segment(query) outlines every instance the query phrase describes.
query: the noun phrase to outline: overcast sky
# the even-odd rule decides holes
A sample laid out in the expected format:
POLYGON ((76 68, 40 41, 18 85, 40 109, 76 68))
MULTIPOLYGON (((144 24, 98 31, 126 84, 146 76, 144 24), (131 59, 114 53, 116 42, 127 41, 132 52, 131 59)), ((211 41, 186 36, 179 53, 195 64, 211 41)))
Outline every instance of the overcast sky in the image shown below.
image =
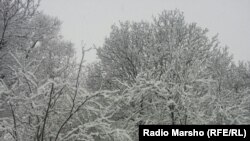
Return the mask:
MULTIPOLYGON (((42 0, 40 9, 46 14, 58 17, 62 22, 62 34, 66 40, 73 42, 78 50, 81 48, 81 41, 83 41, 89 48, 94 44, 99 47, 103 44, 104 38, 108 36, 110 32, 110 28, 112 24, 127 20, 139 21, 143 20, 150 21, 153 15, 156 15, 165 9, 168 10, 178 9, 183 11, 187 22, 196 22, 199 26, 208 28, 210 32, 209 35, 214 35, 218 33, 222 45, 227 45, 234 56, 235 60, 250 60, 250 0, 42 0)), ((87 54, 86 60, 93 61, 95 58, 94 52, 87 54)))

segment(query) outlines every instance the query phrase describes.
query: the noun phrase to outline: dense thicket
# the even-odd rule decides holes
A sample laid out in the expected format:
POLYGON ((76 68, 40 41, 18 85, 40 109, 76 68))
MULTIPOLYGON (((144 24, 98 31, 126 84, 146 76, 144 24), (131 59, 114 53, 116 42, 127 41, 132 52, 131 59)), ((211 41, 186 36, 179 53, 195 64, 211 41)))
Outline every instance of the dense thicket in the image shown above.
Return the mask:
POLYGON ((100 61, 88 65, 84 65, 84 55, 87 50, 83 47, 81 62, 76 62, 75 55, 72 43, 63 40, 60 34, 60 21, 38 11, 39 0, 0 0, 0 109, 0 140, 7 141, 31 141, 91 140, 113 140, 118 141, 137 140, 138 125, 145 124, 250 124, 250 118, 250 64, 244 62, 234 63, 226 48, 220 45, 216 36, 211 38, 207 34, 208 30, 200 27, 193 23, 185 22, 183 13, 177 10, 171 11, 164 11, 153 19, 153 22, 121 22, 118 26, 113 25, 110 35, 102 46, 96 50, 100 61))

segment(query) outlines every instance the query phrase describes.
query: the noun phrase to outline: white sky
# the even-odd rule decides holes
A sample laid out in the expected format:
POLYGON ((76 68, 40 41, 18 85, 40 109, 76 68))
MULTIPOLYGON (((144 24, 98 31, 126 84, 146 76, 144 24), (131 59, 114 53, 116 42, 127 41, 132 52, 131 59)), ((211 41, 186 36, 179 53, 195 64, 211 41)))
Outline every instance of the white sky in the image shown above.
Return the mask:
MULTIPOLYGON (((250 0, 42 0, 40 9, 49 15, 58 17, 63 22, 62 27, 62 34, 66 40, 69 40, 75 44, 76 49, 80 52, 81 44, 82 40, 89 48, 94 44, 98 47, 102 45, 105 37, 109 36, 111 25, 120 21, 130 20, 137 21, 145 20, 150 21, 153 15, 156 15, 165 9, 168 10, 179 9, 183 11, 187 22, 196 22, 199 26, 208 28, 210 32, 210 35, 214 35, 219 32, 219 38, 222 44, 229 46, 230 52, 234 54, 235 60, 250 60, 250 0)), ((86 58, 88 62, 93 61, 96 57, 93 51, 87 54, 86 58)))

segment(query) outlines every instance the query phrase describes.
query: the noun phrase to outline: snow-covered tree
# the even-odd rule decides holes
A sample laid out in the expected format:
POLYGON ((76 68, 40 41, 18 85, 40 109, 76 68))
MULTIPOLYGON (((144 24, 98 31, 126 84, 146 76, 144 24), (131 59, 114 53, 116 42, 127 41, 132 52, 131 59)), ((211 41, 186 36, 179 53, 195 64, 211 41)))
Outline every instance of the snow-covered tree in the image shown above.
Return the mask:
POLYGON ((40 141, 51 140, 72 140, 83 139, 87 140, 104 139, 110 140, 121 133, 125 135, 126 131, 113 129, 110 125, 108 120, 109 116, 105 110, 109 105, 108 101, 112 101, 107 98, 103 99, 109 95, 117 91, 105 91, 92 93, 85 90, 82 79, 84 56, 85 50, 83 50, 83 56, 80 63, 75 62, 74 50, 72 43, 64 41, 59 33, 60 29, 60 21, 56 18, 45 15, 36 10, 36 5, 35 1, 29 0, 24 1, 14 0, 12 1, 0 1, 1 11, 1 17, 0 22, 5 26, 0 30, 2 36, 1 41, 0 76, 0 89, 1 110, 0 123, 0 135, 3 140, 27 141, 32 140, 40 141))
POLYGON ((97 50, 102 64, 104 73, 109 79, 113 80, 113 86, 118 85, 121 92, 118 98, 118 102, 114 105, 118 112, 114 116, 120 126, 125 129, 134 134, 138 124, 236 124, 245 123, 249 122, 249 115, 247 116, 246 98, 249 97, 249 80, 249 71, 247 65, 240 64, 236 66, 226 48, 220 45, 217 36, 210 38, 207 34, 209 29, 204 29, 198 26, 194 23, 187 23, 184 19, 183 13, 178 10, 173 11, 164 11, 156 17, 154 19, 153 23, 141 22, 128 22, 122 23, 118 26, 112 26, 112 31, 102 47, 97 50))

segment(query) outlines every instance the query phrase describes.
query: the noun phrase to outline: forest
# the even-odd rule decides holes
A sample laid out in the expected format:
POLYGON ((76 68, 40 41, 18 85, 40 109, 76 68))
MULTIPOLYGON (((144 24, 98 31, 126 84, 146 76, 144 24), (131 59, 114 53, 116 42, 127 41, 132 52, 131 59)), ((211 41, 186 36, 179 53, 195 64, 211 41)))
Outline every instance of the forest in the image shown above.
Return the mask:
POLYGON ((138 125, 160 124, 165 125, 222 124, 250 124, 250 62, 243 61, 235 62, 227 47, 220 44, 217 34, 210 38, 208 29, 200 26, 196 23, 189 23, 185 21, 184 13, 179 10, 166 10, 154 16, 152 22, 144 21, 139 22, 129 21, 122 21, 111 26, 111 31, 101 47, 92 47, 82 46, 82 55, 78 59, 72 42, 64 40, 60 32, 61 21, 57 18, 45 14, 38 10, 40 0, 0 0, 0 141, 7 141, 126 141, 138 141, 138 125), (84 56, 90 50, 96 50, 98 58, 94 63, 86 63, 84 56))

